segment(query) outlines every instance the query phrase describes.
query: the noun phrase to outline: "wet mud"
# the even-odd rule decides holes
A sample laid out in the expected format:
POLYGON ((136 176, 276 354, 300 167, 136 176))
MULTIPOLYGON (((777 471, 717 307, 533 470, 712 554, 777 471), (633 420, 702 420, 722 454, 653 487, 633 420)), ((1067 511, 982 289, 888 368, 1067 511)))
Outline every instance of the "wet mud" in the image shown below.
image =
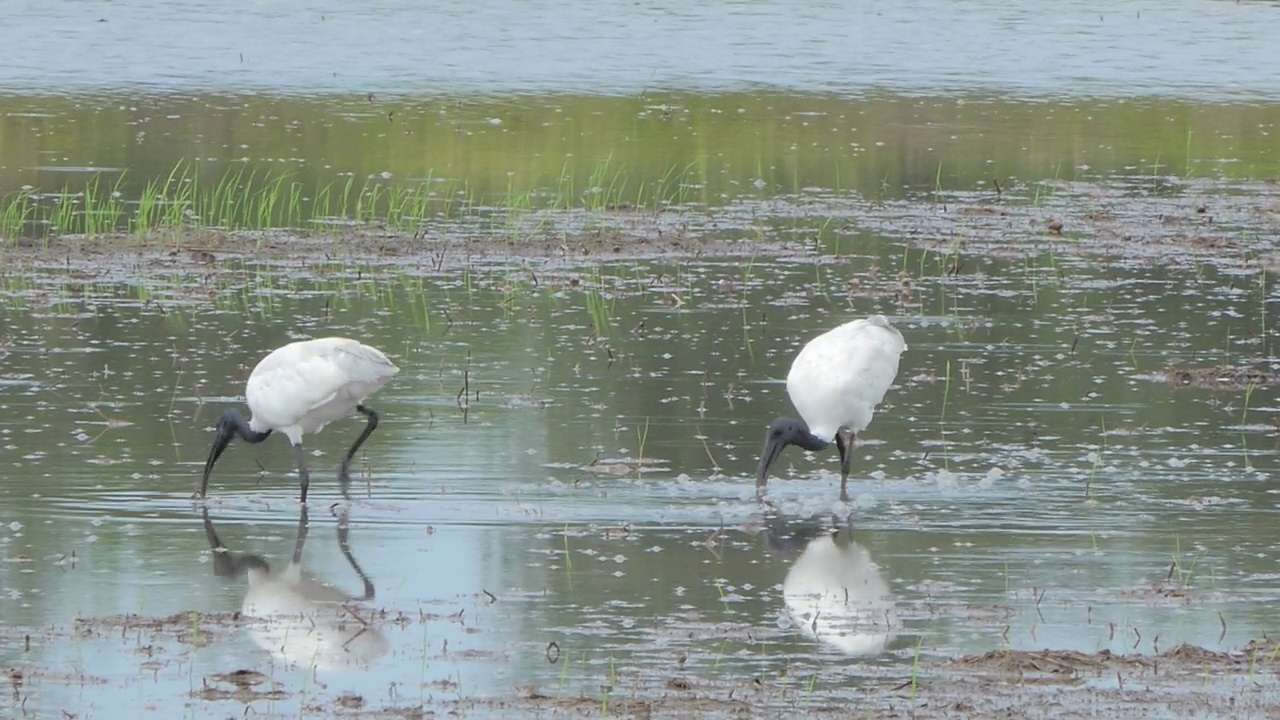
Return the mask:
MULTIPOLYGON (((1280 672, 1275 641, 1257 641, 1225 653, 1183 644, 1155 655, 1002 649, 940 661, 919 661, 877 677, 814 685, 812 676, 788 677, 786 673, 750 677, 710 676, 687 671, 681 658, 656 671, 621 668, 593 694, 569 693, 550 685, 528 684, 505 693, 465 694, 453 680, 440 680, 415 688, 391 684, 381 696, 327 692, 323 681, 301 691, 272 676, 269 668, 240 667, 192 678, 187 700, 175 697, 174 702, 199 701, 261 717, 360 717, 364 718, 501 717, 513 712, 525 717, 677 717, 722 718, 795 716, 937 718, 1014 715, 1027 718, 1078 717, 1270 717, 1280 699, 1280 672)), ((81 618, 74 626, 38 631, 39 642, 71 642, 75 636, 116 635, 134 647, 137 677, 126 683, 145 683, 147 679, 186 674, 186 654, 232 631, 245 620, 237 616, 193 618, 181 613, 170 617, 81 618), (208 640, 191 644, 193 632, 208 640)), ((56 687, 77 687, 86 692, 112 681, 89 674, 15 665, 6 669, 12 708, 20 712, 28 696, 56 687)), ((464 667, 473 660, 465 655, 450 658, 464 667)), ((718 636, 714 628, 703 628, 708 640, 718 636)))
POLYGON ((913 200, 879 202, 820 192, 757 201, 741 200, 719 208, 597 211, 588 220, 575 213, 540 211, 503 227, 431 226, 413 234, 358 224, 324 230, 229 233, 201 230, 192 232, 58 237, 39 241, 21 241, 2 250, 6 261, 24 267, 71 271, 85 279, 127 278, 162 268, 214 273, 227 264, 249 260, 302 270, 340 263, 439 272, 486 264, 534 263, 533 268, 574 267, 627 260, 744 258, 839 259, 842 247, 822 238, 822 231, 799 237, 779 223, 830 220, 840 223, 833 232, 855 238, 842 242, 846 252, 856 248, 858 233, 870 233, 946 256, 948 276, 980 275, 982 258, 1018 259, 1030 256, 1083 257, 1099 262, 1201 263, 1280 266, 1271 238, 1280 230, 1280 193, 1275 182, 1213 181, 1178 177, 1114 182, 1047 182, 982 193, 949 193, 913 200))

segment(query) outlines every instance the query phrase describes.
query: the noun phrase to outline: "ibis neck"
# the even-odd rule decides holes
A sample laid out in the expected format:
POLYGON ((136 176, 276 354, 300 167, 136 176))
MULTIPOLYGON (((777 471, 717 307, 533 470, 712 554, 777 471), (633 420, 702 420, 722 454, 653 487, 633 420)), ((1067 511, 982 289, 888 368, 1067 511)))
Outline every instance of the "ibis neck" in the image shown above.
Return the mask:
POLYGON ((255 429, 253 421, 246 421, 236 410, 228 410, 223 416, 222 421, 230 432, 233 432, 246 442, 253 444, 265 441, 272 433, 271 429, 259 431, 255 429))
POLYGON ((824 450, 831 444, 831 440, 824 439, 808 430, 806 426, 802 431, 796 434, 796 436, 790 439, 790 443, 798 446, 806 450, 817 452, 824 450))

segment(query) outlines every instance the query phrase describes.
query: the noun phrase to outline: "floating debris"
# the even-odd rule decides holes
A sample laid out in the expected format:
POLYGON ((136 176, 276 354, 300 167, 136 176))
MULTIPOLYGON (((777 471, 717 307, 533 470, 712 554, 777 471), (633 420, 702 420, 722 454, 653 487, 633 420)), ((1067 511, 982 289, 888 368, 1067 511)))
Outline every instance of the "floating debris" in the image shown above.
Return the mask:
POLYGON ((1247 389, 1251 387, 1268 386, 1280 384, 1280 373, 1253 368, 1229 366, 1216 366, 1207 368, 1173 367, 1154 375, 1145 376, 1150 379, 1170 383, 1178 387, 1216 388, 1231 389, 1247 389))
POLYGON ((981 655, 964 656, 952 661, 953 665, 992 670, 1007 673, 1030 674, 1036 673, 1053 675, 1062 674, 1073 676, 1082 672, 1095 672, 1121 668, 1150 667, 1153 661, 1143 656, 1121 656, 1104 649, 1096 653, 1088 654, 1071 650, 1046 650, 1036 651, 1014 650, 993 650, 981 655))

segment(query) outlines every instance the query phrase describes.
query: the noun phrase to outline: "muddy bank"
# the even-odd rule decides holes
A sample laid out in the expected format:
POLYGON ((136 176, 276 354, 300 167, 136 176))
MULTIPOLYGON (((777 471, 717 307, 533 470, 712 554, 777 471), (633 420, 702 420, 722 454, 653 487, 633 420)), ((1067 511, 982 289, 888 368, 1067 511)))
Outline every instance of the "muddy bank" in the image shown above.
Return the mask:
MULTIPOLYGON (((531 716, 536 717, 695 717, 702 718, 791 717, 799 712, 814 717, 942 718, 1012 716, 1034 718, 1242 717, 1270 715, 1280 698, 1276 641, 1260 640, 1226 653, 1183 644, 1154 655, 1120 655, 1103 652, 998 650, 946 660, 922 660, 889 668, 835 658, 816 678, 809 669, 785 667, 776 673, 743 677, 674 659, 662 669, 619 663, 602 676, 597 693, 577 694, 552 685, 513 685, 508 692, 474 694, 448 679, 424 680, 422 687, 394 686, 380 697, 330 691, 324 682, 298 690, 278 681, 269 662, 190 677, 183 705, 204 711, 259 717, 297 717, 297 711, 280 709, 277 703, 299 702, 304 717, 418 718, 531 716)), ((247 619, 233 613, 221 616, 178 613, 162 617, 128 616, 78 619, 73 625, 35 630, 6 630, 10 638, 26 636, 34 643, 82 641, 113 635, 135 647, 137 668, 121 678, 17 662, 6 668, 14 707, 22 707, 28 698, 60 686, 99 687, 112 683, 160 682, 190 674, 191 655, 227 641, 247 619)), ((461 651, 451 657, 463 667, 480 658, 461 651)), ((548 651, 547 658, 568 661, 548 651)))
MULTIPOLYGON (((1065 257, 1091 257, 1101 262, 1119 259, 1163 262, 1244 261, 1261 259, 1268 265, 1274 265, 1274 236, 1280 229, 1280 187, 1275 180, 1244 182, 1173 178, 1137 178, 1106 182, 1046 182, 1020 187, 974 192, 941 192, 925 200, 863 203, 846 215, 852 226, 917 246, 949 253, 1015 258, 1050 253, 1065 257)), ((820 201, 772 207, 778 213, 822 214, 837 209, 820 201)), ((949 274, 964 274, 962 264, 949 266, 949 274)))
POLYGON ((87 278, 113 279, 162 270, 208 273, 248 259, 302 271, 339 264, 439 272, 481 264, 525 264, 534 267, 572 267, 619 260, 686 259, 752 256, 833 260, 858 251, 870 235, 949 256, 940 271, 951 277, 982 272, 968 257, 1019 258, 1040 255, 1151 262, 1204 262, 1271 267, 1277 263, 1272 240, 1280 229, 1280 187, 1273 181, 1251 183, 1165 178, 1110 183, 1058 182, 988 191, 939 194, 914 200, 879 202, 825 192, 781 197, 766 201, 738 201, 723 207, 674 208, 662 211, 617 208, 599 213, 538 211, 496 222, 431 226, 414 233, 392 231, 378 225, 354 225, 310 231, 284 230, 239 233, 199 230, 132 235, 70 236, 41 241, 16 241, 0 249, 10 266, 80 272, 87 278))
POLYGON ((644 212, 623 211, 607 213, 589 230, 570 212, 555 217, 573 225, 560 231, 534 218, 526 219, 527 230, 449 224, 412 233, 390 230, 378 225, 354 225, 318 230, 275 230, 260 232, 224 232, 212 230, 190 230, 132 235, 65 236, 44 241, 22 240, 0 249, 7 261, 38 268, 59 269, 74 268, 89 272, 96 268, 111 274, 160 267, 205 271, 216 269, 238 259, 298 268, 339 264, 412 266, 429 273, 482 264, 536 261, 541 265, 578 265, 629 259, 722 257, 758 254, 775 255, 801 252, 802 244, 785 241, 750 240, 724 233, 721 221, 692 211, 644 212))

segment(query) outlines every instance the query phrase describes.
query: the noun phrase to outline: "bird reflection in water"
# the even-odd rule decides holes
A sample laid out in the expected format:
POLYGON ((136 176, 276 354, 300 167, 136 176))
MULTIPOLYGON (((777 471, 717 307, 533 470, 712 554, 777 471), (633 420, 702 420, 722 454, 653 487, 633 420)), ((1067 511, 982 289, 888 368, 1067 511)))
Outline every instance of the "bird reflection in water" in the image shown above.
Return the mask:
POLYGON ((849 527, 837 529, 811 522, 789 522, 781 514, 771 513, 766 516, 764 526, 754 528, 755 532, 763 532, 771 550, 792 562, 782 583, 785 617, 801 633, 847 655, 875 655, 883 652, 899 628, 895 604, 887 581, 865 546, 853 540, 849 527))
POLYGON ((358 604, 374 598, 375 588, 352 554, 349 542, 349 509, 343 508, 338 514, 337 536, 340 551, 363 584, 362 594, 353 596, 302 572, 302 556, 308 533, 308 514, 306 505, 301 505, 292 560, 283 568, 275 568, 262 556, 248 553, 236 554, 227 549, 216 532, 206 506, 202 513, 207 540, 213 552, 214 572, 218 577, 237 578, 243 573, 247 578, 247 588, 241 608, 242 622, 252 641, 283 660, 326 670, 366 667, 386 652, 389 646, 384 634, 374 626, 373 616, 358 604))

